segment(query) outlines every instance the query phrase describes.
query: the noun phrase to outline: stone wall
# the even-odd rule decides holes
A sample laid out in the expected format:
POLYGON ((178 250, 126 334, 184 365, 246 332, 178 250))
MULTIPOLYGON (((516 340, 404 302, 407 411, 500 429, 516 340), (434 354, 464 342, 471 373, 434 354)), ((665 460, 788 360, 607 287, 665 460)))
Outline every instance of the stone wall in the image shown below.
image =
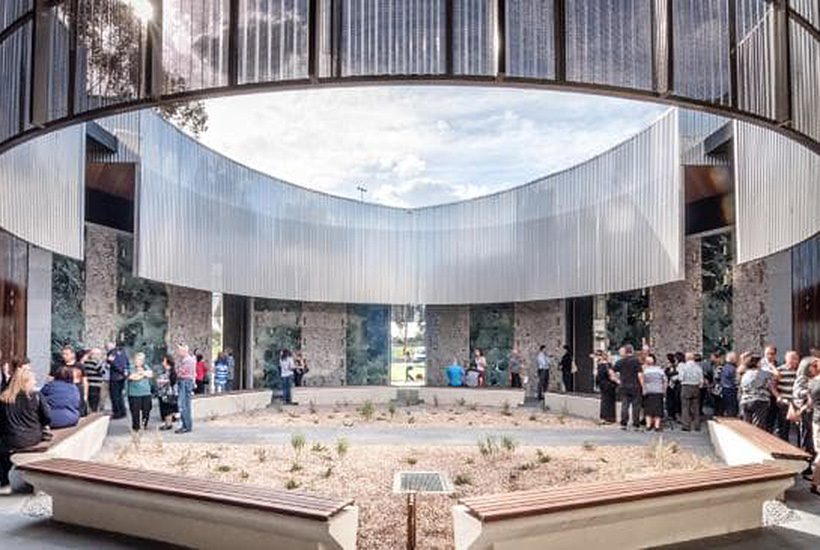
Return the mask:
POLYGON ((789 251, 763 259, 735 266, 733 270, 733 325, 735 348, 741 351, 754 351, 761 353, 766 345, 773 344, 778 347, 781 360, 785 351, 791 348, 792 344, 791 262, 789 251))
POLYGON ((118 252, 116 231, 98 225, 86 224, 85 256, 85 298, 83 302, 84 323, 83 342, 88 347, 104 347, 105 343, 117 339, 117 264, 118 252))
POLYGON ((685 247, 685 280, 650 288, 650 309, 652 313, 650 328, 652 345, 660 363, 665 363, 667 354, 679 351, 701 352, 703 345, 703 333, 701 263, 701 244, 699 239, 687 239, 685 247))
POLYGON ((470 310, 469 306, 429 306, 425 307, 426 327, 427 379, 429 385, 441 386, 446 384, 445 368, 455 358, 459 360, 462 365, 468 365, 470 360, 470 310))
POLYGON ((212 361, 211 342, 211 316, 212 296, 210 292, 169 285, 166 285, 167 293, 167 307, 168 329, 166 340, 169 350, 173 350, 174 345, 181 342, 186 343, 192 351, 196 349, 202 353, 206 361, 212 361))
POLYGON ((520 350, 525 359, 525 370, 527 374, 526 392, 528 396, 536 396, 538 379, 536 357, 541 345, 546 345, 551 364, 550 388, 554 390, 560 389, 560 376, 558 364, 563 353, 563 347, 567 329, 566 325, 565 304, 564 300, 552 300, 548 301, 515 303, 515 347, 520 350))
POLYGON ((345 383, 346 373, 346 348, 345 344, 346 334, 347 313, 345 304, 339 304, 304 302, 302 306, 301 332, 303 353, 310 372, 304 378, 305 385, 312 386, 340 386, 345 383))

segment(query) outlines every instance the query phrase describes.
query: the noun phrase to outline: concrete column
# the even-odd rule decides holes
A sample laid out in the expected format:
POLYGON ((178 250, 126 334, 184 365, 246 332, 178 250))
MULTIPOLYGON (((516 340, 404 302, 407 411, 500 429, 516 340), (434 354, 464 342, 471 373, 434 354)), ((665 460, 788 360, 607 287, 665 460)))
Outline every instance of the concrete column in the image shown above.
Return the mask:
POLYGON ((52 284, 52 253, 34 246, 29 246, 28 262, 27 321, 27 349, 26 354, 31 360, 39 381, 43 381, 48 373, 51 360, 52 284))

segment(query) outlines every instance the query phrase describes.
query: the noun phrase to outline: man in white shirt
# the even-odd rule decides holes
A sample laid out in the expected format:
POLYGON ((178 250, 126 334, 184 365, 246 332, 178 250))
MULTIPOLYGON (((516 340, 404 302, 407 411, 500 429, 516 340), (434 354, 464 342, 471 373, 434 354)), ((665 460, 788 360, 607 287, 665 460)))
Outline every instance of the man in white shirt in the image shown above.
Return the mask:
POLYGON ((544 394, 548 389, 550 364, 545 345, 541 345, 536 359, 538 370, 538 399, 543 401, 544 394))

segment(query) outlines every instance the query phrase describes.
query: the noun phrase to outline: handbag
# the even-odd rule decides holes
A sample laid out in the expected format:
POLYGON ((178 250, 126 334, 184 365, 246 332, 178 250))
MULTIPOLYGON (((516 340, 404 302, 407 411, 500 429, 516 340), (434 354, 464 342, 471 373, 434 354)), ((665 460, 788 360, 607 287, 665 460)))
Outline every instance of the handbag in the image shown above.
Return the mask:
POLYGON ((798 409, 793 403, 789 403, 787 414, 787 420, 790 422, 795 423, 801 420, 802 416, 803 408, 798 409))

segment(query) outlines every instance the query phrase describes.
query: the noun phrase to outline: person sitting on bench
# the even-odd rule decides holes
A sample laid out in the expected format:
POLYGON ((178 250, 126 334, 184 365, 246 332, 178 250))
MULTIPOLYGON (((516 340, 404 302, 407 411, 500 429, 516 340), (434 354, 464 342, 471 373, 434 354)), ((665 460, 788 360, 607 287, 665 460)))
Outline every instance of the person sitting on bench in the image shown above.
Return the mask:
POLYGON ((15 373, 5 391, 0 394, 0 494, 11 494, 9 475, 12 466, 11 459, 12 452, 39 444, 43 439, 44 429, 51 425, 51 414, 48 405, 39 393, 35 391, 36 379, 33 371, 28 368, 22 368, 15 373))
POLYGON ((43 386, 41 393, 48 405, 51 412, 51 428, 58 429, 76 426, 81 416, 81 402, 79 389, 74 383, 74 369, 69 367, 59 367, 54 373, 54 379, 43 386))

